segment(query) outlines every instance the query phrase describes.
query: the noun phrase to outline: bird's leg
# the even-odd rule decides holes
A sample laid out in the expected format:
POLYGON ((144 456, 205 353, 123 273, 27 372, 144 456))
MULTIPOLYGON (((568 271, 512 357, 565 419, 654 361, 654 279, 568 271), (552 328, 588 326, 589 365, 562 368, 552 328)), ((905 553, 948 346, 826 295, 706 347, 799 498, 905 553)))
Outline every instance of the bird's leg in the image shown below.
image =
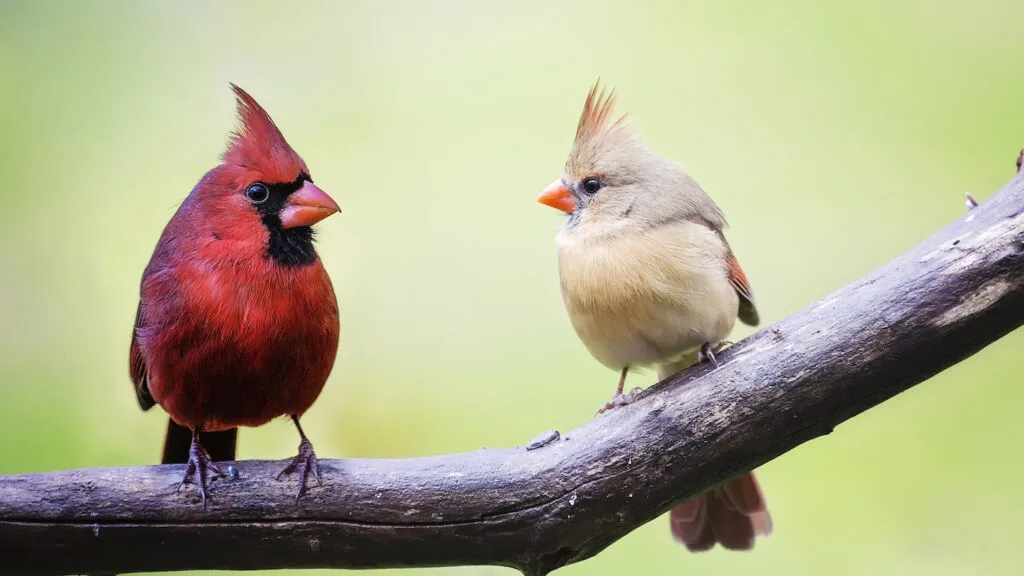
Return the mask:
POLYGON ((715 357, 715 351, 721 351, 721 342, 717 347, 713 347, 710 342, 705 342, 700 348, 697 355, 697 359, 699 363, 710 361, 716 366, 718 365, 717 359, 715 357))
POLYGON ((299 473, 299 486, 296 496, 296 503, 305 491, 307 475, 311 472, 316 479, 319 487, 322 483, 318 469, 318 461, 311 443, 306 436, 302 428, 296 415, 292 415, 292 419, 296 426, 301 438, 297 455, 292 460, 278 475, 277 479, 298 469, 299 473))
POLYGON ((207 470, 213 471, 216 477, 224 476, 223 472, 213 464, 208 454, 199 442, 199 427, 192 429, 192 440, 190 445, 188 461, 185 474, 177 488, 178 492, 184 484, 189 483, 196 484, 203 506, 205 510, 208 497, 207 490, 207 470))
POLYGON ((625 380, 629 370, 629 366, 625 366, 622 370, 620 378, 614 395, 611 401, 607 403, 594 414, 596 416, 614 408, 625 405, 633 401, 642 389, 639 387, 632 388, 629 393, 623 394, 625 380))

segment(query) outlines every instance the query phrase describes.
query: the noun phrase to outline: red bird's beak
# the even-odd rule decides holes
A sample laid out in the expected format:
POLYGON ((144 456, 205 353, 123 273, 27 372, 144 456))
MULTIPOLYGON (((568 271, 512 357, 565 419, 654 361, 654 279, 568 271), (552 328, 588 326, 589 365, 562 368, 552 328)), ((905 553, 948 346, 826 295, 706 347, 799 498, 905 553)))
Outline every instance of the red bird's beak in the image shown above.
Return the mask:
POLYGON ((562 180, 557 180, 545 188, 537 200, 540 203, 558 209, 571 214, 576 210, 576 202, 573 196, 562 180))
POLYGON ((301 188, 289 196, 280 214, 280 220, 284 229, 303 226, 310 226, 341 210, 337 203, 324 192, 309 181, 305 181, 301 188))

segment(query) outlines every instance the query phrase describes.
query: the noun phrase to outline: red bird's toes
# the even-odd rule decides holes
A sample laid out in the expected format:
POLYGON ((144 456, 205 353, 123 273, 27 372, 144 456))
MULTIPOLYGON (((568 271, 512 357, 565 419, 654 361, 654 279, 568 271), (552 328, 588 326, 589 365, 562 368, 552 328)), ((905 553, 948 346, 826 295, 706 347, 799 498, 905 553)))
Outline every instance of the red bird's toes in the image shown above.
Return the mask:
POLYGON ((195 484, 205 511, 208 500, 212 500, 208 493, 208 471, 213 471, 214 478, 226 476, 221 470, 213 464, 207 452, 198 442, 195 434, 189 450, 189 457, 184 477, 178 485, 176 492, 185 484, 195 484))

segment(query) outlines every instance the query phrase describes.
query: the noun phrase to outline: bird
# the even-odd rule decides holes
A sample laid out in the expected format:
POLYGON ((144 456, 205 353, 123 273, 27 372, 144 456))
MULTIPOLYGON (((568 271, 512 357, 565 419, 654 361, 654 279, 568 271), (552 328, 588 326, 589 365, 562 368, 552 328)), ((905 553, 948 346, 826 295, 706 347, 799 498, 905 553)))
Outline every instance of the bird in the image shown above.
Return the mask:
MULTIPOLYGON (((623 394, 627 374, 633 369, 655 366, 660 380, 701 361, 715 362, 737 320, 756 326, 760 320, 751 286, 723 234, 727 222, 721 209, 682 168, 660 157, 643 143, 626 115, 614 119, 615 91, 602 89, 597 81, 588 94, 561 177, 545 188, 536 201, 569 214, 555 237, 562 297, 574 330, 594 358, 620 375, 614 396, 597 414, 626 405, 636 397, 639 387, 623 394)), ((727 549, 752 549, 756 536, 771 534, 772 524, 760 486, 751 471, 676 506, 669 515, 673 537, 692 551, 710 550, 717 542, 727 549)))
POLYGON ((224 474, 213 462, 234 459, 238 426, 260 426, 278 417, 290 417, 300 436, 298 453, 277 477, 299 471, 296 503, 305 490, 308 474, 321 481, 315 452, 299 421, 318 397, 334 365, 339 341, 339 310, 332 283, 314 247, 313 225, 340 210, 338 204, 315 184, 304 161, 287 142, 265 109, 239 86, 229 84, 236 98, 238 123, 219 164, 204 174, 167 224, 142 275, 139 300, 129 353, 129 369, 139 406, 145 411, 158 404, 170 416, 161 463, 187 463, 184 479, 177 485, 194 484, 205 509, 208 494, 208 470, 218 477, 224 474))

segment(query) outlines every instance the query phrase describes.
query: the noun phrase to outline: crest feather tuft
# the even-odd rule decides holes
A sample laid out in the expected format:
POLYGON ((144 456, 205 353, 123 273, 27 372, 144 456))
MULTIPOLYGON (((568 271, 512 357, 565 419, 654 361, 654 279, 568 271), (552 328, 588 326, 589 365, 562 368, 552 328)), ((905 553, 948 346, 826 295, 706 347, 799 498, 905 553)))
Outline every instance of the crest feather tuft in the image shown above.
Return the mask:
POLYGON ((250 95, 237 85, 229 83, 237 99, 237 111, 239 126, 232 135, 231 141, 223 155, 223 160, 228 163, 264 170, 269 177, 279 177, 284 181, 289 181, 295 178, 296 174, 306 170, 304 162, 290 146, 265 109, 250 95))
POLYGON ((616 96, 614 89, 608 90, 600 86, 600 80, 597 80, 588 94, 578 125, 576 135, 576 143, 583 143, 593 139, 604 130, 610 130, 623 125, 626 118, 625 114, 609 125, 609 120, 614 110, 616 96))

